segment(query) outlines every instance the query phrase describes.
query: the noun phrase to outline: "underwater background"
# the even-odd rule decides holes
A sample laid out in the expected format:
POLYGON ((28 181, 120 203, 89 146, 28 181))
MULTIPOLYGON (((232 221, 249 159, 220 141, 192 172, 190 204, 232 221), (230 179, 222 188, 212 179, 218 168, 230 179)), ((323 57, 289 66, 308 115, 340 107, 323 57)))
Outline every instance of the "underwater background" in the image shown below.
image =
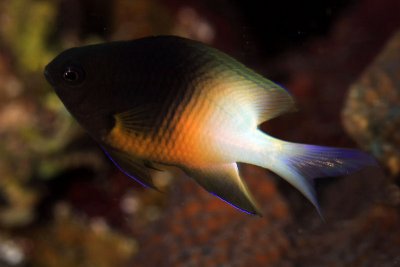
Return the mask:
POLYGON ((0 0, 0 267, 56 267, 209 266, 276 266, 281 267, 400 266, 400 0, 336 0, 321 1, 157 0, 0 0), (164 193, 146 189, 120 172, 106 157, 98 146, 71 117, 43 77, 43 67, 61 51, 70 47, 114 40, 126 40, 160 34, 172 34, 198 40, 224 51, 258 72, 288 89, 297 102, 298 111, 277 118, 262 125, 262 129, 274 136, 295 142, 363 149, 375 157, 381 167, 366 169, 345 177, 326 178, 315 181, 324 219, 320 218, 310 203, 293 188, 273 173, 255 166, 241 165, 241 172, 261 205, 263 217, 251 216, 241 213, 209 194, 183 175, 160 172, 154 179, 164 193))

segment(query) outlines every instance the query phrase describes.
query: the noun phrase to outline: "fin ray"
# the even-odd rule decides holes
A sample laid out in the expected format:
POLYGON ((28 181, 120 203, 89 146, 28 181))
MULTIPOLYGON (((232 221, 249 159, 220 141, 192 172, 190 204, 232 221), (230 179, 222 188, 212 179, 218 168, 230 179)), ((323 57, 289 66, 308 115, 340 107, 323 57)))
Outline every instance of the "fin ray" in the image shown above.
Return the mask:
POLYGON ((204 46, 199 46, 200 51, 204 51, 213 56, 216 64, 212 67, 217 76, 216 78, 224 82, 228 87, 232 87, 235 95, 233 104, 244 106, 244 112, 255 112, 257 125, 258 125, 265 121, 269 120, 287 112, 295 111, 296 109, 294 101, 289 92, 277 84, 265 78, 261 75, 250 69, 235 59, 222 52, 210 47, 204 46))
POLYGON ((229 164, 220 164, 218 165, 200 169, 186 169, 185 172, 190 176, 195 179, 198 184, 211 193, 231 205, 247 213, 261 215, 261 213, 256 202, 243 181, 239 175, 237 165, 236 163, 231 163, 229 164))
POLYGON ((323 177, 346 175, 359 170, 367 166, 372 166, 377 165, 375 161, 370 155, 355 149, 337 148, 312 145, 299 144, 282 141, 271 137, 267 137, 270 139, 269 146, 263 156, 273 160, 267 163, 264 157, 264 164, 257 164, 273 171, 286 180, 300 191, 315 207, 321 216, 321 213, 314 188, 313 179, 323 177), (271 150, 271 142, 274 142, 279 149, 271 150))
MULTIPOLYGON (((102 147, 104 152, 110 159, 123 173, 132 178, 145 187, 152 188, 158 190, 158 189, 154 184, 149 169, 144 162, 135 159, 126 154, 127 153, 117 151, 111 148, 106 148, 102 147)), ((149 162, 150 166, 153 165, 149 162)))
POLYGON ((142 105, 136 106, 129 110, 114 115, 115 121, 116 119, 116 124, 121 126, 124 130, 128 132, 139 133, 148 132, 152 131, 154 122, 156 115, 157 109, 150 104, 148 105, 142 105))
POLYGON ((257 124, 258 124, 276 117, 284 113, 296 110, 293 98, 291 96, 287 91, 278 85, 252 71, 248 69, 235 69, 236 74, 234 84, 231 85, 235 87, 237 96, 236 101, 242 105, 247 105, 249 110, 253 109, 257 116, 257 124))

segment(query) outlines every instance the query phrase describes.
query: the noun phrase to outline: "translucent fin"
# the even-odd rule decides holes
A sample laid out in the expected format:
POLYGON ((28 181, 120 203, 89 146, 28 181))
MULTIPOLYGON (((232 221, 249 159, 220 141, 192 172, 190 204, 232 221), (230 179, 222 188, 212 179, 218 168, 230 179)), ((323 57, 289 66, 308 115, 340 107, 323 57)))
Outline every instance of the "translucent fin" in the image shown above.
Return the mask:
POLYGON ((317 199, 316 194, 313 183, 313 181, 301 175, 296 169, 289 165, 285 165, 284 163, 279 163, 270 169, 283 178, 292 185, 300 191, 313 205, 322 218, 320 207, 317 199))
POLYGON ((150 169, 158 171, 163 171, 162 169, 155 167, 156 166, 152 163, 154 162, 148 161, 144 161, 144 166, 150 169))
POLYGON ((332 176, 337 176, 349 174, 367 166, 376 165, 375 160, 367 154, 354 149, 334 148, 311 145, 307 145, 297 144, 279 141, 274 142, 281 142, 279 151, 276 151, 274 163, 267 166, 281 176, 294 186, 307 197, 320 214, 320 211, 313 184, 312 178, 332 176))
POLYGON ((258 123, 261 123, 265 121, 269 120, 287 112, 293 112, 297 110, 297 109, 292 98, 287 91, 280 87, 276 85, 277 86, 267 88, 263 87, 264 91, 266 95, 257 99, 254 103, 255 108, 259 111, 259 119, 258 123))
MULTIPOLYGON (((245 108, 239 112, 250 113, 255 111, 257 125, 265 121, 276 117, 284 113, 296 110, 293 98, 285 89, 255 72, 233 58, 218 50, 201 45, 200 49, 207 50, 206 52, 213 56, 216 64, 210 67, 212 73, 217 80, 223 81, 227 88, 233 88, 229 93, 234 94, 233 104, 238 108, 245 108)), ((224 97, 228 96, 224 93, 224 97)))
POLYGON ((325 147, 313 145, 305 145, 289 143, 284 144, 285 150, 286 164, 290 165, 297 169, 300 174, 307 177, 313 178, 331 176, 337 176, 349 174, 358 170, 366 166, 371 166, 376 165, 376 161, 369 155, 361 151, 354 149, 339 148, 325 147))
POLYGON ((255 112, 257 125, 263 122, 276 117, 284 113, 294 111, 296 110, 293 99, 287 91, 276 84, 249 70, 245 71, 240 69, 235 71, 237 72, 236 79, 231 85, 236 91, 235 104, 245 106, 251 111, 255 112), (246 77, 244 73, 248 75, 246 77))
POLYGON ((149 105, 146 106, 139 106, 127 111, 114 115, 115 121, 116 119, 116 124, 126 131, 133 133, 140 133, 152 131, 153 127, 155 114, 154 113, 156 109, 149 105))
POLYGON ((134 159, 125 153, 117 151, 113 149, 106 149, 102 147, 104 152, 110 159, 123 173, 132 178, 145 187, 149 187, 158 190, 154 184, 150 174, 149 168, 142 161, 134 159))
POLYGON ((261 215, 260 209, 259 208, 244 182, 239 175, 237 165, 235 162, 230 164, 222 164, 203 169, 187 169, 186 173, 194 179, 209 192, 242 211, 247 213, 261 215))

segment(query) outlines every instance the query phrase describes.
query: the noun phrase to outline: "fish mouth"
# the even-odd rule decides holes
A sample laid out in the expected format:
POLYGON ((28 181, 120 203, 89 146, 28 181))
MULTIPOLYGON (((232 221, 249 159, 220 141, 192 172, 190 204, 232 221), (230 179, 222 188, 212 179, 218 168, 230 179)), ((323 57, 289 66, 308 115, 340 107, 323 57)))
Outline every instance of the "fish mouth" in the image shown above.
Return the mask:
POLYGON ((51 75, 47 67, 47 65, 44 70, 44 75, 47 81, 53 86, 55 86, 55 83, 51 76, 51 75))

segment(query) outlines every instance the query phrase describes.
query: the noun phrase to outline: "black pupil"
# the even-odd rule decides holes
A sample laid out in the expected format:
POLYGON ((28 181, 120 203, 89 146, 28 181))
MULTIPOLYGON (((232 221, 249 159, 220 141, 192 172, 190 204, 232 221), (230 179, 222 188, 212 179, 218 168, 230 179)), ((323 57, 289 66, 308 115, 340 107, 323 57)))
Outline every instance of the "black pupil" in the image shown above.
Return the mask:
POLYGON ((76 71, 69 69, 66 71, 65 71, 63 76, 65 80, 70 81, 77 81, 79 79, 79 75, 76 71))

